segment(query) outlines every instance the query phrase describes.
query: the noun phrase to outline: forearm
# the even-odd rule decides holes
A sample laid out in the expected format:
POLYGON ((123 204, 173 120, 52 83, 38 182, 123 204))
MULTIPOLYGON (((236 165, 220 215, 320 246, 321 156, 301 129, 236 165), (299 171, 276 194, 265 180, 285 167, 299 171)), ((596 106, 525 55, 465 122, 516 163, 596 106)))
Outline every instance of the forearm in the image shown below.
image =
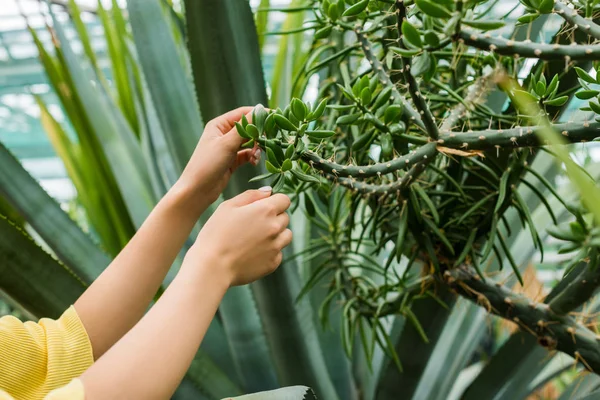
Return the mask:
POLYGON ((96 360, 138 322, 143 315, 198 218, 208 205, 209 201, 201 198, 201 194, 194 192, 179 182, 158 204, 132 239, 122 251, 99 277, 75 303, 75 307, 89 335, 96 360))
POLYGON ((226 279, 212 270, 211 265, 183 265, 182 270, 157 303, 141 320, 138 324, 120 340, 82 376, 87 399, 166 399, 171 397, 187 370, 229 285, 226 279))

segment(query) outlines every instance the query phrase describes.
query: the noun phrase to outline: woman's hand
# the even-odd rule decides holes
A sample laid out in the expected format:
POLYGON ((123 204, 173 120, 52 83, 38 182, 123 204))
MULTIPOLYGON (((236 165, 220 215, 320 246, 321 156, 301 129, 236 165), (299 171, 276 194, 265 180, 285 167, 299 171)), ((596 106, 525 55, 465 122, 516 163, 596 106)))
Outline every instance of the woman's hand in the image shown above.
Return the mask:
POLYGON ((266 187, 258 190, 249 190, 221 204, 203 228, 196 241, 186 257, 186 264, 193 264, 207 266, 215 273, 221 272, 226 285, 231 286, 247 284, 273 272, 282 262, 282 249, 292 241, 292 232, 288 229, 289 217, 286 212, 290 204, 290 200, 286 195, 280 194, 271 195, 271 187, 266 187))
POLYGON ((271 187, 246 192, 221 204, 203 228, 195 243, 189 251, 178 274, 157 303, 133 328, 82 375, 87 400, 106 399, 166 399, 171 397, 192 361, 222 298, 230 286, 246 284, 274 271, 281 262, 281 250, 291 242, 292 236, 287 226, 289 219, 285 212, 290 204, 289 198, 281 193, 271 196, 271 187))
POLYGON ((184 187, 207 198, 210 203, 214 202, 225 188, 233 171, 240 166, 248 162, 256 165, 260 158, 260 151, 257 147, 250 149, 238 150, 245 140, 237 134, 234 123, 240 121, 244 113, 250 121, 252 107, 241 107, 214 119, 207 123, 201 138, 179 181, 184 187))

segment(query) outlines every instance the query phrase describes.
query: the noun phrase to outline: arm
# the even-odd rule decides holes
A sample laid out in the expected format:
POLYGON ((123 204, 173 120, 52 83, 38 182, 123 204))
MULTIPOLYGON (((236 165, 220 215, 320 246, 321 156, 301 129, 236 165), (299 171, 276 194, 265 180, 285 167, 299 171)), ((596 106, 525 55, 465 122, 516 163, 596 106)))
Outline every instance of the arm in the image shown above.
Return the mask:
POLYGON ((231 286, 249 283, 275 270, 281 261, 283 247, 291 242, 291 232, 286 228, 290 220, 285 211, 291 202, 285 195, 275 195, 271 197, 269 189, 265 191, 249 191, 221 205, 203 229, 194 245, 187 254, 180 272, 154 307, 144 316, 140 322, 87 371, 81 377, 88 400, 103 399, 165 399, 170 397, 183 377, 193 358, 227 288, 231 286))
POLYGON ((253 149, 238 151, 242 141, 233 127, 243 114, 251 111, 250 107, 244 107, 226 114, 208 123, 196 149, 180 179, 158 204, 129 243, 107 268, 75 303, 75 307, 91 341, 95 360, 104 353, 140 320, 197 220, 209 205, 216 200, 227 183, 232 172, 242 163, 250 161, 256 164, 259 154, 253 149))

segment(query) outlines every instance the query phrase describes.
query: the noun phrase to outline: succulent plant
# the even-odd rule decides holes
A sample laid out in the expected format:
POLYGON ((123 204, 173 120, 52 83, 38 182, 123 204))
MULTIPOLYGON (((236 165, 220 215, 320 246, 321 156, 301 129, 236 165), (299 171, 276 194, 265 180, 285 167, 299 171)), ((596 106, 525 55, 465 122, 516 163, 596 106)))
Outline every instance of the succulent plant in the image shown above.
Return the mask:
POLYGON ((569 314, 591 298, 600 283, 600 221, 598 187, 570 158, 562 145, 600 140, 598 78, 588 73, 600 58, 600 28, 591 18, 590 6, 576 4, 574 9, 561 2, 521 0, 527 11, 516 23, 528 25, 545 14, 555 13, 564 18, 565 27, 582 31, 579 41, 564 45, 559 31, 554 44, 512 39, 491 32, 505 28, 505 21, 486 19, 484 4, 478 1, 313 1, 315 36, 305 68, 307 76, 323 70, 318 99, 312 105, 294 97, 286 108, 267 111, 258 105, 250 122, 245 120, 236 127, 248 146, 258 145, 265 150, 267 174, 257 179, 273 178, 274 190, 292 193, 295 207, 303 202, 307 217, 330 236, 304 251, 318 251, 324 259, 304 287, 303 294, 324 280, 330 290, 319 313, 324 321, 332 302, 343 301, 343 336, 348 354, 357 331, 368 355, 376 340, 401 367, 380 321, 389 314, 402 315, 428 340, 413 307, 423 296, 438 299, 438 293, 448 289, 519 325, 522 330, 535 336, 541 345, 570 354, 590 371, 600 373, 600 337, 569 314), (492 258, 505 259, 522 285, 521 273, 504 237, 511 228, 504 213, 514 209, 542 254, 544 247, 528 205, 516 189, 522 184, 532 189, 558 222, 542 191, 558 195, 554 186, 530 166, 539 152, 550 152, 566 165, 568 173, 582 193, 582 204, 568 204, 557 197, 576 221, 550 229, 550 235, 567 242, 560 251, 577 253, 568 264, 562 292, 546 304, 536 304, 498 284, 485 266, 492 258), (573 97, 587 101, 578 120, 552 124, 573 97), (517 81, 526 59, 535 59, 533 70, 521 85, 517 81), (491 93, 503 95, 504 106, 494 110, 486 102, 491 93), (375 330, 370 340, 362 333, 363 322, 375 330), (571 272, 583 262, 588 267, 571 272))

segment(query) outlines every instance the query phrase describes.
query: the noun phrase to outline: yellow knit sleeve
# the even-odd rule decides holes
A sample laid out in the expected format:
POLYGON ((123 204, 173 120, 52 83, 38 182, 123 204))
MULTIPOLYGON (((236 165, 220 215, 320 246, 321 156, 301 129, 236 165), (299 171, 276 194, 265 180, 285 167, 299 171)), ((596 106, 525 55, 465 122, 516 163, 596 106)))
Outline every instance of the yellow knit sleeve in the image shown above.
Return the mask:
POLYGON ((81 375, 93 362, 92 348, 86 332, 78 316, 74 307, 70 307, 58 320, 42 319, 37 323, 33 322, 23 322, 11 316, 0 318, 0 393, 4 392, 17 400, 41 400, 53 390, 66 385, 73 379, 81 375))

